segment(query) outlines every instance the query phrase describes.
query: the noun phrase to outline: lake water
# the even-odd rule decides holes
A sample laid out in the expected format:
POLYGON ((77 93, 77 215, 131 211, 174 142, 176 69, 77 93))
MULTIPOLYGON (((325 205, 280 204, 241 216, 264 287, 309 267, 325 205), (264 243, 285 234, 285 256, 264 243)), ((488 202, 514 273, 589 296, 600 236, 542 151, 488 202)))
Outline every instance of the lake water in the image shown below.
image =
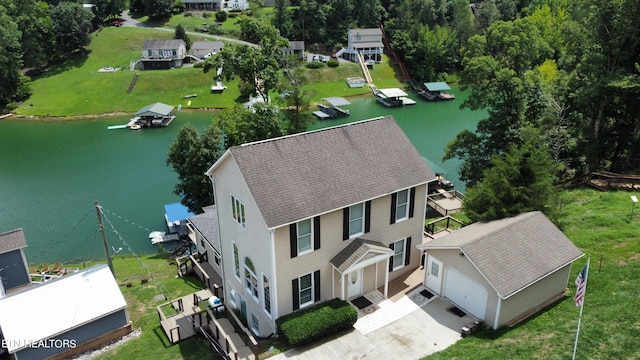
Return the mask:
MULTIPOLYGON (((105 210, 106 218, 105 225, 109 246, 127 252, 123 240, 138 254, 157 252, 157 248, 149 242, 148 233, 153 230, 166 230, 163 204, 179 201, 178 197, 171 192, 178 178, 165 163, 168 148, 183 124, 191 123, 201 130, 208 126, 215 113, 181 111, 170 127, 135 131, 123 129, 107 130, 107 126, 125 124, 129 118, 109 118, 50 122, 44 121, 0 120, 0 233, 22 227, 28 243, 25 253, 30 264, 61 261, 77 261, 104 256, 94 203, 98 200, 105 210)), ((401 108, 385 108, 369 96, 350 99, 351 116, 335 120, 315 122, 313 129, 385 115, 393 115, 412 142, 434 171, 442 173, 455 184, 457 189, 463 190, 464 186, 458 180, 456 161, 441 162, 444 147, 462 129, 474 130, 477 123, 486 113, 457 109, 466 94, 454 89, 457 99, 452 102, 428 103, 412 94, 418 104, 401 108)))

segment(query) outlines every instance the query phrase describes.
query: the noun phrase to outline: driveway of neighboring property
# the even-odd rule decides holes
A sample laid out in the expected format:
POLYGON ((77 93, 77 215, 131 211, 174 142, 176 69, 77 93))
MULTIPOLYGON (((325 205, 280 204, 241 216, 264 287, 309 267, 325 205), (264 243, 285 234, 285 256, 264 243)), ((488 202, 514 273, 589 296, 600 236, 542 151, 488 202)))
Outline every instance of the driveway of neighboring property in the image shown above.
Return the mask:
POLYGON ((421 285, 394 302, 388 299, 377 304, 373 312, 364 314, 363 310, 359 310, 359 318, 351 332, 321 344, 297 348, 268 358, 274 360, 295 360, 374 359, 419 359, 448 347, 461 338, 461 328, 474 322, 476 320, 467 315, 460 317, 447 310, 453 305, 437 296, 427 299, 420 293, 427 289, 421 285))

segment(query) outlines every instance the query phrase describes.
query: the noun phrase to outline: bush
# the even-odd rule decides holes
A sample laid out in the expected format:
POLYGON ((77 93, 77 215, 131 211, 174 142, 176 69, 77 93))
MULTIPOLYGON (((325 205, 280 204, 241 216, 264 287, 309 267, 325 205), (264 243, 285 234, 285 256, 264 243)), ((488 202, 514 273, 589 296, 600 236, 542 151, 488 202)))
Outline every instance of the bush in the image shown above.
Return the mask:
POLYGON ((189 17, 193 15, 193 13, 188 11, 186 12, 184 12, 183 15, 185 17, 189 17))
POLYGON ((211 13, 207 11, 205 11, 202 13, 202 17, 205 18, 209 18, 211 17, 211 13))
POLYGON ((198 62, 197 62, 193 64, 193 68, 203 68, 205 63, 204 61, 200 61, 198 62))
POLYGON ((174 3, 173 8, 172 10, 173 14, 178 14, 184 12, 186 9, 186 4, 181 0, 179 0, 174 3))
POLYGON ((316 69, 321 68, 325 66, 325 64, 321 62, 307 62, 304 66, 310 69, 316 69))
POLYGON ((335 68, 339 66, 339 61, 335 59, 332 59, 328 61, 327 66, 331 68, 335 68))
POLYGON ((284 316, 277 319, 276 322, 278 335, 284 338, 291 346, 298 346, 336 333, 342 330, 351 329, 357 320, 357 312, 348 302, 336 298, 284 316))
POLYGON ((226 12, 222 10, 218 10, 215 15, 216 21, 221 23, 226 21, 227 17, 227 12, 226 12))
POLYGON ((238 16, 240 14, 235 12, 231 12, 229 13, 228 14, 228 18, 234 18, 238 16))

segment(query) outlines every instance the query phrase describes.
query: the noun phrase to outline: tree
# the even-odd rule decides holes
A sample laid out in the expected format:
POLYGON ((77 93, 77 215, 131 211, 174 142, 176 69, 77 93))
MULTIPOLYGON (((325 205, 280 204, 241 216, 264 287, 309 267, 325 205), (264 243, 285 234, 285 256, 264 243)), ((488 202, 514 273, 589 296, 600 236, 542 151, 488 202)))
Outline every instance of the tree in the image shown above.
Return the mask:
POLYGON ((279 87, 281 95, 281 102, 283 106, 280 110, 283 113, 285 121, 285 133, 292 134, 306 131, 309 124, 313 122, 313 116, 309 111, 310 104, 309 93, 302 87, 308 82, 301 69, 299 61, 293 57, 285 60, 285 71, 287 76, 283 79, 279 87))
POLYGON ((224 147, 227 148, 245 143, 257 141, 284 135, 282 130, 277 111, 273 105, 265 103, 255 105, 256 112, 255 113, 239 105, 222 110, 219 115, 214 121, 212 126, 220 129, 224 137, 224 147))
POLYGON ((3 45, 0 48, 0 77, 2 80, 0 87, 0 106, 4 106, 13 101, 19 100, 18 95, 21 86, 22 76, 20 72, 22 65, 22 54, 20 46, 21 33, 18 29, 18 25, 7 15, 6 7, 0 6, 0 41, 3 45))
POLYGON ((20 42, 23 56, 22 57, 25 67, 41 67, 53 55, 55 38, 52 32, 52 24, 49 6, 45 1, 29 0, 19 1, 15 0, 8 6, 7 10, 9 15, 18 26, 18 30, 22 33, 20 42))
POLYGON ((180 24, 178 24, 175 29, 174 35, 174 39, 182 39, 185 43, 187 51, 191 48, 192 43, 191 39, 187 33, 186 32, 185 28, 180 24))
POLYGON ((202 69, 206 73, 213 69, 217 70, 222 68, 222 75, 226 80, 230 80, 238 76, 242 82, 249 84, 253 87, 252 95, 257 95, 270 102, 269 92, 277 87, 280 79, 280 66, 282 58, 282 48, 288 45, 287 40, 281 37, 277 29, 270 25, 263 25, 260 35, 259 47, 242 44, 229 44, 216 54, 208 59, 202 69))
POLYGON ((213 193, 210 180, 204 174, 208 169, 222 154, 224 150, 221 132, 217 127, 211 126, 201 137, 193 125, 187 124, 180 129, 175 140, 170 145, 166 162, 177 173, 179 181, 174 188, 174 193, 182 197, 181 203, 186 206, 194 213, 201 213, 203 207, 213 204, 213 193))
POLYGON ((149 16, 150 18, 155 19, 167 18, 171 16, 172 12, 173 4, 173 0, 142 0, 142 6, 144 10, 144 14, 149 16))
POLYGON ((463 206, 466 215, 473 221, 489 221, 514 216, 524 212, 535 211, 550 212, 550 203, 556 191, 554 184, 554 166, 546 149, 539 146, 536 130, 530 128, 524 131, 523 137, 528 138, 522 147, 512 146, 504 155, 494 155, 491 160, 492 166, 484 172, 483 180, 472 187, 468 187, 463 206))
POLYGON ((89 10, 83 7, 81 3, 62 2, 51 9, 51 17, 53 24, 53 31, 56 41, 56 49, 62 54, 68 54, 81 49, 90 43, 90 39, 89 34, 92 28, 92 21, 94 14, 89 10))
POLYGON ((115 18, 119 17, 123 10, 125 10, 126 6, 125 0, 94 0, 92 3, 96 5, 97 11, 97 16, 101 22, 103 22, 111 18, 115 18))

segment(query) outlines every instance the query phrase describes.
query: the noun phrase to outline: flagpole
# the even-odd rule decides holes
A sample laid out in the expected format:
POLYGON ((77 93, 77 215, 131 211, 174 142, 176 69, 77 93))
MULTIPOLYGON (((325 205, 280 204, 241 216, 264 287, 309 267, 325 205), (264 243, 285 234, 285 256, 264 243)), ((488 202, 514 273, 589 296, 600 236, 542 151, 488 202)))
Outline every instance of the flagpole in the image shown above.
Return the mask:
POLYGON ((584 291, 583 298, 581 303, 579 317, 577 330, 575 340, 573 352, 572 360, 575 360, 576 353, 579 335, 581 324, 582 315, 584 303, 584 298, 586 295, 586 290, 588 278, 589 267, 590 261, 590 256, 587 261, 585 277, 584 282, 584 291))

